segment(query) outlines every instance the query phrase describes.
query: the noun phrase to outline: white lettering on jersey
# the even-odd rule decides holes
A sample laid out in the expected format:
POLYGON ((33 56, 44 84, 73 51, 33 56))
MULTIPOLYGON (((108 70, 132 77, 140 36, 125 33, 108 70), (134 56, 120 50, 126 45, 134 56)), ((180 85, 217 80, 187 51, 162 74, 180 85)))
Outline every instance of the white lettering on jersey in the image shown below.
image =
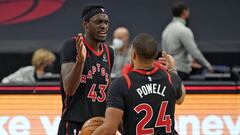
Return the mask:
POLYGON ((151 83, 143 85, 142 86, 136 89, 136 90, 141 98, 143 98, 143 96, 146 96, 150 94, 157 94, 162 96, 165 97, 165 93, 164 95, 166 88, 166 86, 161 86, 161 84, 151 83))
POLYGON ((150 82, 152 82, 152 78, 149 76, 148 78, 150 82))

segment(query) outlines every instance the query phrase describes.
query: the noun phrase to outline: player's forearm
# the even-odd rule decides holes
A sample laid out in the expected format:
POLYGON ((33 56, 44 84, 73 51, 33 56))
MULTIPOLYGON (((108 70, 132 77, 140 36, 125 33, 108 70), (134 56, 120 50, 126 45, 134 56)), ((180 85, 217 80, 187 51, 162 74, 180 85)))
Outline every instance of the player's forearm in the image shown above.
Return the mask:
POLYGON ((81 81, 81 76, 83 71, 84 63, 75 63, 73 67, 72 66, 72 70, 63 78, 63 83, 64 89, 66 94, 70 96, 74 95, 81 81))
POLYGON ((115 134, 117 130, 116 129, 111 127, 112 126, 106 126, 108 125, 104 124, 103 125, 99 127, 94 131, 92 135, 115 135, 115 134))

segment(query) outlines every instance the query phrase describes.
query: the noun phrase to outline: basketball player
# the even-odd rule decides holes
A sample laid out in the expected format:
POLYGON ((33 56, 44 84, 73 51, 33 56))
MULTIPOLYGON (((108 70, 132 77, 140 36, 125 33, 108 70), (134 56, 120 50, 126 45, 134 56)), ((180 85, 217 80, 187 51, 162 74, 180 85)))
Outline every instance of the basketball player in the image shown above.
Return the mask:
MULTIPOLYGON (((159 68, 153 64, 155 57, 157 53, 157 44, 153 38, 153 37, 148 34, 139 34, 134 38, 132 48, 131 58, 133 63, 134 69, 122 78, 113 81, 109 90, 109 93, 107 101, 107 107, 105 115, 105 121, 103 125, 97 128, 93 134, 96 135, 111 135, 115 133, 121 120, 123 119, 123 135, 163 135, 168 134, 173 135, 177 134, 174 129, 174 121, 175 103, 180 104, 184 101, 185 92, 184 87, 180 79, 176 73, 171 72, 167 72, 163 69, 159 68)), ((171 61, 170 57, 167 57, 167 61, 171 61)))
POLYGON ((114 55, 112 49, 105 44, 105 41, 107 34, 109 26, 109 20, 108 15, 104 7, 100 5, 90 5, 83 8, 82 13, 82 23, 84 30, 84 35, 80 34, 75 38, 70 39, 65 41, 61 50, 60 56, 61 58, 61 79, 62 93, 63 107, 61 121, 59 126, 58 135, 77 135, 85 121, 92 117, 97 116, 104 116, 105 111, 106 107, 106 94, 109 84, 111 68, 113 64, 114 55))

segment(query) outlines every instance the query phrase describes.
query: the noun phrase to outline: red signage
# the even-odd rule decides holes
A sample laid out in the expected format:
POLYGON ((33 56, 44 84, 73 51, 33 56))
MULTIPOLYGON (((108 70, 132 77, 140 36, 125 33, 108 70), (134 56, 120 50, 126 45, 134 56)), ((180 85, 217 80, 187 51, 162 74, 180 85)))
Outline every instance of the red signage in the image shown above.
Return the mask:
POLYGON ((5 25, 21 23, 30 21, 35 20, 42 17, 46 16, 55 12, 60 9, 63 5, 65 0, 1 0, 0 3, 0 25, 5 25))

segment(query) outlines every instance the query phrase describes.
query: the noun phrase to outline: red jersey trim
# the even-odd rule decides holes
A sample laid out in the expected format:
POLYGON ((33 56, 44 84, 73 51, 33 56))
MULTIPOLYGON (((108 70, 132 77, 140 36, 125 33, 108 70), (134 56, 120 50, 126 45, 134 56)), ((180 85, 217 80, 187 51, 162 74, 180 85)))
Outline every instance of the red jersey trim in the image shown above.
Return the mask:
POLYGON ((133 69, 132 71, 145 75, 151 75, 158 71, 159 68, 155 66, 151 71, 146 71, 137 69, 133 69))
POLYGON ((204 91, 207 90, 205 91, 210 90, 217 90, 215 91, 224 90, 236 90, 237 89, 236 86, 185 86, 186 90, 194 91, 195 90, 199 90, 204 91))
POLYGON ((107 54, 108 61, 109 69, 111 69, 111 65, 110 56, 109 50, 106 44, 104 44, 107 54))
POLYGON ((173 87, 172 77, 171 79, 170 73, 166 70, 168 69, 165 69, 157 60, 156 62, 155 60, 154 65, 164 72, 166 72, 167 76, 168 76, 168 80, 173 87))
POLYGON ((83 41, 87 48, 91 50, 96 56, 98 56, 102 55, 103 51, 103 47, 101 43, 101 50, 98 52, 93 49, 91 45, 90 46, 84 37, 83 36, 83 41))
POLYGON ((162 64, 158 61, 154 61, 153 65, 158 67, 160 69, 164 71, 167 71, 167 69, 161 65, 162 64))
POLYGON ((69 130, 68 127, 69 124, 67 120, 65 127, 66 125, 66 135, 68 135, 69 130))
POLYGON ((129 90, 131 86, 131 82, 129 76, 126 74, 123 75, 123 76, 127 82, 128 88, 129 90))

